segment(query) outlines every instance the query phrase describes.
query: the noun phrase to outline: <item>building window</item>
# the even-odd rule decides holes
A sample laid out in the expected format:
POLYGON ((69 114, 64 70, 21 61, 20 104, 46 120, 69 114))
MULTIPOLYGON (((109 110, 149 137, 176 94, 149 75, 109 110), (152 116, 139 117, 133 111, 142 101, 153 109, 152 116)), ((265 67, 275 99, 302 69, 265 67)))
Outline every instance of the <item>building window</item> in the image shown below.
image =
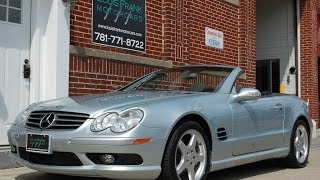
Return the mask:
POLYGON ((22 8, 22 0, 0 0, 0 21, 4 21, 19 24, 21 24, 22 8))

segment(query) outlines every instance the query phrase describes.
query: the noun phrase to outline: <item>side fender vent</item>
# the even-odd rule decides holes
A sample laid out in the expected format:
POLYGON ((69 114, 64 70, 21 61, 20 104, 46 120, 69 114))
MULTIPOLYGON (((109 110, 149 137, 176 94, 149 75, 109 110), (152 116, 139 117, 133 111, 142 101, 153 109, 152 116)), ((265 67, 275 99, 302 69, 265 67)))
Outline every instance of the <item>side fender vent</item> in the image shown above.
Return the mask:
POLYGON ((225 129, 226 128, 218 128, 217 131, 217 135, 219 140, 222 141, 227 140, 227 133, 225 129))

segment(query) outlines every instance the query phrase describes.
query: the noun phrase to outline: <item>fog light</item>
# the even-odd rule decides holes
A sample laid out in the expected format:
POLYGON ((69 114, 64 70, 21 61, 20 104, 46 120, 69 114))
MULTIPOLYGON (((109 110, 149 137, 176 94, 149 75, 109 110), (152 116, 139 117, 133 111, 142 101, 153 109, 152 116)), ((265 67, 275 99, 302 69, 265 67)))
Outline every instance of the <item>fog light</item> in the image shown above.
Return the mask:
POLYGON ((112 155, 108 154, 104 154, 100 156, 100 159, 102 163, 107 164, 113 164, 115 161, 115 157, 112 155))

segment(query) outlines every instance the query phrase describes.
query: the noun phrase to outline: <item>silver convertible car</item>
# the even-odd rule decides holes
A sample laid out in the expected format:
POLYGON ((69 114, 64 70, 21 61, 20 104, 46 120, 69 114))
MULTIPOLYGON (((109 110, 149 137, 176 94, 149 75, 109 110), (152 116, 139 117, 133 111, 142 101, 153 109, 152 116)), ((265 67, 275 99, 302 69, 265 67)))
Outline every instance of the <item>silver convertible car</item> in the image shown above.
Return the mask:
POLYGON ((312 124, 310 120, 308 103, 294 96, 276 94, 262 95, 257 89, 250 87, 245 87, 245 73, 238 67, 215 66, 205 65, 176 67, 158 71, 148 74, 116 91, 104 94, 65 98, 42 102, 31 105, 18 116, 8 132, 8 137, 12 152, 10 156, 12 160, 24 166, 37 170, 49 173, 80 176, 103 177, 115 179, 137 179, 196 180, 205 179, 209 172, 258 161, 273 158, 281 159, 288 167, 299 168, 306 166, 308 159, 312 124))

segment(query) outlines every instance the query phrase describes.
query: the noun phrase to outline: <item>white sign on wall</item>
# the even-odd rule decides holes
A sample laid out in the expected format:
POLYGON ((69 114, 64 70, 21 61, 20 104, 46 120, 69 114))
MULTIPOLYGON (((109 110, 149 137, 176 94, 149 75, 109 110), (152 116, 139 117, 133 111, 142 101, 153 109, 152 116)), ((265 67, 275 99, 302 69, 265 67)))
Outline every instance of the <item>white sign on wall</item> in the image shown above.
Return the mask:
POLYGON ((206 27, 205 30, 205 45, 211 47, 217 48, 219 49, 223 49, 224 45, 224 41, 223 32, 210 28, 206 27))

